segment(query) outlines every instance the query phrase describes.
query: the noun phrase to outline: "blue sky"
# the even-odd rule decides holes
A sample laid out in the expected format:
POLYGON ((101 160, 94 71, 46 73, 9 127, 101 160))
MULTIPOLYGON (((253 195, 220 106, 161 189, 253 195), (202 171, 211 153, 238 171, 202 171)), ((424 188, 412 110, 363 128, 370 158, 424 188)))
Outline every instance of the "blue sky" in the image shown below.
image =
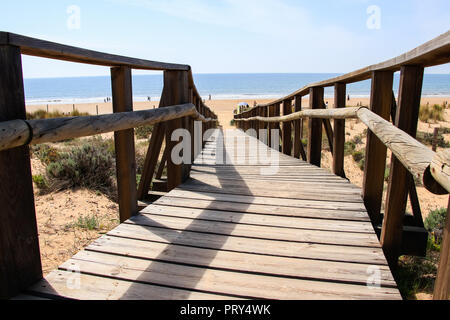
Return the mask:
MULTIPOLYGON (((354 0, 324 0, 318 1, 270 0, 94 0, 23 1, 17 0, 3 2, 0 14, 0 30, 13 32, 95 50, 153 60, 191 64, 194 73, 280 73, 293 72, 342 73, 392 58, 425 42, 445 32, 450 29, 450 0, 400 0, 396 1, 354 0), (70 29, 66 24, 73 15, 66 10, 72 5, 78 6, 80 10, 80 28, 70 29), (367 14, 367 9, 374 5, 380 9, 379 29, 367 28, 367 22, 373 14, 367 14)), ((104 75, 109 74, 108 68, 53 61, 24 56, 23 60, 25 77, 46 77, 104 75)), ((450 73, 450 65, 427 69, 431 73, 450 73)))

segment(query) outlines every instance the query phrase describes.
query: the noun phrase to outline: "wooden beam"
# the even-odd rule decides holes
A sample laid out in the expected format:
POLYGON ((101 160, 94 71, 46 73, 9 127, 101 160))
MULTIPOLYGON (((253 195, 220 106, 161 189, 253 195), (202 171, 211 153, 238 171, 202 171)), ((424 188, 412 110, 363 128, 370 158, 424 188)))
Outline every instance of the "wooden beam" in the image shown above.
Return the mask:
MULTIPOLYGON (((367 136, 364 174, 363 183, 363 199, 373 225, 375 226, 381 223, 381 217, 380 215, 383 191, 384 177, 386 165, 386 160, 387 148, 378 138, 373 132, 369 130, 367 136)), ((393 72, 387 71, 377 71, 372 74, 371 94, 370 103, 370 110, 384 119, 389 120, 391 110, 392 98, 393 72)))
MULTIPOLYGON (((116 159, 116 165, 120 221, 124 222, 137 213, 136 169, 135 152, 134 129, 126 129, 128 130, 115 131, 114 135, 116 159)), ((113 67, 111 71, 113 110, 114 113, 128 112, 132 111, 133 102, 132 95, 132 80, 131 69, 128 67, 113 67)))
MULTIPOLYGON (((175 188, 183 182, 189 177, 189 164, 174 164, 172 156, 172 152, 174 148, 180 141, 171 141, 172 133, 178 129, 184 128, 185 121, 182 119, 167 121, 166 128, 166 146, 169 150, 167 161, 168 180, 168 191, 169 191, 175 188)), ((175 105, 189 102, 189 88, 188 73, 181 71, 164 71, 164 91, 166 91, 165 101, 166 105, 175 105)), ((206 115, 203 109, 202 113, 205 117, 206 115)))
POLYGON ((333 146, 333 139, 334 141, 333 135, 333 131, 330 120, 328 119, 322 119, 323 126, 326 134, 330 151, 333 156, 334 151, 333 146))
MULTIPOLYGON (((406 204, 410 181, 409 172, 397 158, 393 155, 391 159, 390 176, 386 199, 385 215, 383 221, 383 226, 380 241, 391 268, 395 268, 397 264, 397 260, 400 254, 402 243, 401 231, 403 226, 403 217, 405 212, 406 204)), ((421 95, 424 69, 422 66, 403 66, 401 69, 399 95, 399 102, 397 110, 395 125, 409 135, 415 137, 417 130, 417 126, 421 95)))
MULTIPOLYGON (((159 123, 154 126, 152 133, 147 151, 146 156, 144 163, 143 170, 140 181, 137 194, 137 198, 142 201, 146 199, 149 190, 151 185, 159 156, 162 144, 165 134, 165 127, 164 123, 159 123)), ((160 107, 163 104, 164 92, 161 98, 160 107)))
POLYGON ((0 42, 3 35, 7 40, 8 44, 20 47, 23 54, 48 58, 88 64, 107 66, 126 66, 134 69, 157 70, 182 70, 186 71, 190 70, 190 66, 184 65, 160 62, 146 60, 127 57, 99 52, 52 42, 24 36, 12 33, 0 32, 0 42))
POLYGON ((435 300, 450 300, 450 197, 447 212, 447 216, 446 223, 443 235, 443 240, 441 246, 441 253, 437 276, 435 283, 433 298, 435 300))
MULTIPOLYGON (((311 119, 310 117, 308 129, 309 130, 308 143, 308 150, 307 154, 309 163, 320 167, 321 165, 322 136, 322 119, 311 119)), ((323 109, 324 88, 320 87, 315 87, 310 89, 310 96, 309 100, 310 104, 310 109, 323 109)))
MULTIPOLYGON (((287 155, 291 156, 292 154, 292 122, 284 122, 282 126, 282 152, 287 155)), ((283 114, 284 116, 288 115, 292 113, 292 100, 285 100, 283 103, 283 114)))
MULTIPOLYGON (((30 152, 28 146, 23 146, 0 152, 0 268, 0 299, 6 299, 12 297, 42 278, 42 272, 35 209, 30 160, 30 152)), ((26 115, 22 72, 21 53, 19 48, 0 44, 0 121, 4 121, 16 119, 25 119, 26 115)))
MULTIPOLYGON (((346 179, 344 168, 344 156, 345 134, 345 120, 334 120, 333 151, 334 149, 333 158, 333 173, 346 179)), ((346 84, 342 83, 336 83, 334 89, 334 101, 336 109, 345 108, 346 102, 346 84)))

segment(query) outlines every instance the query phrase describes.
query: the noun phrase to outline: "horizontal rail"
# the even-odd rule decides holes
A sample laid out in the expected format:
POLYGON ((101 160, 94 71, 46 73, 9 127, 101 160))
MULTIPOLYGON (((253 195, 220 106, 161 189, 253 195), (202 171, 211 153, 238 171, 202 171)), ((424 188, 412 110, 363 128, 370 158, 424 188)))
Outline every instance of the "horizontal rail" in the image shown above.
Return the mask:
POLYGON ((257 116, 244 119, 235 119, 235 121, 242 121, 246 122, 255 120, 269 123, 286 122, 297 120, 304 118, 312 118, 335 119, 340 119, 357 118, 357 112, 361 107, 348 107, 350 108, 330 109, 310 109, 292 113, 288 115, 275 117, 263 117, 257 116))
POLYGON ((292 100, 296 96, 304 96, 308 94, 310 89, 314 87, 326 87, 333 86, 337 83, 351 83, 366 80, 371 78, 372 72, 377 71, 399 71, 402 65, 420 65, 424 67, 429 67, 450 62, 450 31, 445 33, 408 52, 394 58, 381 63, 372 65, 340 76, 308 85, 280 99, 264 104, 260 104, 244 112, 247 112, 259 107, 265 107, 280 103, 286 100, 292 100))
POLYGON ((70 139, 129 129, 145 125, 149 125, 184 117, 192 117, 196 120, 204 122, 212 122, 218 120, 211 118, 206 118, 197 112, 194 104, 184 104, 160 108, 140 111, 126 112, 94 116, 85 116, 49 119, 29 120, 15 120, 0 122, 0 151, 28 144, 35 144, 60 141, 70 139))
POLYGON ((351 108, 333 109, 322 109, 306 110, 279 117, 252 117, 245 119, 235 119, 235 121, 241 121, 246 122, 250 121, 275 122, 287 122, 305 118, 342 119, 358 118, 364 123, 397 158, 413 176, 421 180, 426 188, 431 192, 441 194, 450 192, 450 152, 446 151, 438 153, 434 152, 418 141, 403 131, 365 107, 349 107, 351 108))
POLYGON ((22 53, 28 55, 60 60, 83 63, 95 65, 110 66, 127 66, 134 69, 153 70, 173 70, 186 71, 190 70, 190 66, 186 65, 160 62, 145 60, 110 54, 100 52, 56 43, 7 32, 0 32, 0 45, 10 45, 20 47, 22 53))

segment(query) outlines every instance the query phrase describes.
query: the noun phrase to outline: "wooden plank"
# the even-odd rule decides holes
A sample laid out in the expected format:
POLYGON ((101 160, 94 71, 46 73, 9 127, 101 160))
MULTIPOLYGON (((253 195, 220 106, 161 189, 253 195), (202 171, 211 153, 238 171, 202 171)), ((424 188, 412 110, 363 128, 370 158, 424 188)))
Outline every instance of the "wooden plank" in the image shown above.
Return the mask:
POLYGON ((126 66, 134 69, 157 70, 182 70, 187 71, 191 68, 187 65, 159 62, 133 58, 99 52, 42 40, 28 37, 12 33, 1 32, 2 36, 8 39, 7 43, 14 46, 20 47, 23 54, 41 57, 95 65, 110 66, 126 66))
MULTIPOLYGON (((363 183, 363 198, 369 215, 372 221, 373 225, 377 225, 381 223, 381 218, 380 214, 386 163, 386 158, 387 148, 372 131, 368 130, 367 137, 364 174, 363 183)), ((372 77, 370 105, 370 110, 380 116, 384 119, 389 120, 392 101, 393 72, 388 71, 378 71, 373 73, 372 77)))
POLYGON ((330 152, 333 156, 334 151, 333 146, 333 139, 334 141, 333 134, 333 130, 331 124, 330 119, 322 119, 322 121, 325 133, 326 133, 328 143, 330 151, 330 152))
POLYGON ((182 237, 179 233, 170 229, 128 224, 122 224, 108 233, 108 236, 115 237, 157 242, 185 246, 197 247, 229 251, 264 255, 321 260, 343 262, 350 262, 374 265, 388 265, 381 248, 373 248, 369 249, 364 247, 350 246, 341 246, 322 244, 290 242, 275 240, 257 239, 245 237, 211 234, 189 231, 183 231, 182 237))
MULTIPOLYGON (((332 169, 333 173, 343 178, 346 177, 344 169, 344 160, 345 130, 345 120, 336 119, 334 122, 333 149, 333 160, 332 169)), ((335 108, 345 108, 346 104, 346 85, 343 83, 336 83, 334 87, 334 94, 335 108)))
MULTIPOLYGON (((42 272, 35 211, 29 147, 23 146, 0 152, 0 206, 0 299, 10 298, 36 281, 42 278, 42 272)), ((0 121, 26 118, 25 103, 22 72, 21 53, 19 48, 0 44, 0 121)))
POLYGON ((186 208, 158 205, 155 204, 147 207, 140 212, 141 214, 158 215, 172 217, 186 218, 200 220, 226 222, 233 223, 279 227, 294 229, 299 229, 322 230, 349 232, 364 233, 373 233, 373 229, 370 223, 358 221, 342 221, 296 217, 290 217, 274 215, 264 215, 239 212, 222 211, 206 209, 186 208))
MULTIPOLYGON (((310 117, 308 128, 308 149, 307 154, 309 163, 318 167, 322 166, 321 165, 322 137, 322 121, 319 119, 311 119, 310 117)), ((315 87, 310 89, 310 109, 322 109, 324 102, 323 104, 324 91, 323 87, 315 87)))
POLYGON ((127 223, 134 224, 157 227, 164 227, 170 229, 183 231, 185 230, 199 232, 229 235, 234 235, 244 237, 299 242, 306 242, 324 244, 347 245, 379 248, 379 243, 375 234, 357 233, 314 230, 310 230, 306 229, 301 232, 297 230, 284 228, 248 225, 243 225, 236 223, 224 223, 216 221, 196 221, 186 218, 182 218, 158 216, 148 216, 138 215, 127 221, 127 223))
POLYGON ((49 297, 82 300, 184 300, 188 299, 199 300, 215 300, 234 299, 228 296, 178 289, 139 283, 90 275, 81 273, 79 278, 80 288, 66 286, 69 281, 73 281, 74 273, 62 270, 57 270, 49 274, 42 280, 29 288, 29 292, 37 294, 45 295, 49 297))
POLYGON ((443 240, 441 246, 441 253, 435 285, 433 297, 434 300, 450 300, 450 208, 450 197, 449 200, 449 204, 447 210, 447 214, 446 223, 443 234, 443 240))
MULTIPOLYGON (((212 269, 224 270, 233 272, 228 277, 238 277, 240 273, 254 274, 266 276, 277 276, 280 280, 287 276, 295 283, 295 279, 324 280, 332 282, 346 282, 366 286, 368 265, 343 262, 324 261, 296 258, 266 256, 244 253, 174 245, 170 245, 154 242, 112 237, 106 236, 98 240, 88 247, 88 251, 118 255, 169 263, 183 264, 184 273, 192 276, 210 271, 212 269), (186 265, 203 268, 200 270, 191 270, 186 265)), ((395 287, 395 283, 390 272, 389 267, 380 265, 379 269, 381 278, 380 280, 382 287, 395 287)), ((264 277, 263 281, 270 282, 270 278, 264 277)), ((74 258, 84 255, 84 252, 77 254, 74 258)), ((223 282, 228 278, 223 274, 223 282)), ((158 283, 165 285, 174 285, 166 283, 158 283)), ((65 263, 62 268, 69 265, 65 263)), ((166 275, 165 279, 171 277, 166 275)), ((169 264, 165 268, 170 268, 169 264)), ((223 291, 217 293, 227 293, 223 291)))
MULTIPOLYGON (((349 211, 366 212, 363 203, 340 202, 334 201, 320 201, 297 199, 262 197, 236 195, 228 194, 224 195, 217 193, 198 192, 186 190, 173 190, 167 196, 180 198, 189 198, 199 200, 203 200, 227 202, 235 204, 236 203, 242 203, 248 205, 256 204, 270 206, 270 210, 276 210, 281 207, 288 207, 308 209, 333 210, 338 211, 349 211)), ((340 212, 335 212, 338 217, 340 212)))
MULTIPOLYGON (((380 241, 388 261, 393 270, 397 264, 397 260, 400 254, 402 242, 402 236, 403 219, 405 211, 410 179, 408 171, 398 159, 393 155, 391 159, 389 182, 386 199, 386 204, 380 241)), ((423 78, 424 68, 420 66, 405 66, 401 68, 399 95, 399 101, 395 123, 397 127, 413 137, 416 135, 419 112, 423 78)))
MULTIPOLYGON (((282 216, 287 216, 311 218, 340 220, 359 221, 370 221, 363 208, 359 211, 341 210, 337 210, 333 208, 317 208, 300 206, 287 206, 282 203, 275 204, 259 203, 253 203, 244 199, 240 202, 226 201, 226 198, 216 199, 214 197, 200 196, 194 192, 173 190, 170 194, 162 198, 158 199, 155 203, 163 205, 168 205, 193 208, 218 210, 225 211, 264 214, 276 214, 282 216)), ((242 200, 240 198, 236 200, 242 200)))
MULTIPOLYGON (((124 222, 137 212, 136 168, 135 152, 134 129, 128 129, 114 132, 115 149, 116 157, 116 165, 120 221, 124 222)), ((111 78, 113 102, 113 112, 116 113, 133 111, 132 80, 131 69, 128 67, 116 67, 111 69, 111 78)))
MULTIPOLYGON (((367 286, 329 283, 327 287, 324 283, 314 281, 290 279, 257 275, 233 273, 219 270, 205 269, 155 262, 150 265, 148 261, 140 259, 106 255, 98 256, 91 253, 88 258, 96 261, 82 260, 71 260, 72 263, 78 263, 82 269, 94 270, 95 273, 100 274, 115 273, 115 278, 132 280, 137 279, 145 283, 151 282, 164 283, 173 287, 188 288, 195 286, 196 290, 213 292, 218 291, 230 292, 237 295, 251 298, 294 299, 312 299, 316 298, 329 299, 333 296, 344 298, 362 298, 369 299, 369 295, 379 299, 399 299, 398 290, 390 288, 381 288, 374 293, 367 286), (101 257, 108 260, 108 265, 99 261, 101 257), (170 274, 169 278, 164 274, 170 274)), ((71 265, 63 265, 71 270, 71 265)))
MULTIPOLYGON (((292 152, 292 122, 284 122, 282 125, 282 152, 287 155, 291 156, 292 152)), ((283 116, 288 115, 292 113, 292 100, 285 100, 283 103, 283 116)))

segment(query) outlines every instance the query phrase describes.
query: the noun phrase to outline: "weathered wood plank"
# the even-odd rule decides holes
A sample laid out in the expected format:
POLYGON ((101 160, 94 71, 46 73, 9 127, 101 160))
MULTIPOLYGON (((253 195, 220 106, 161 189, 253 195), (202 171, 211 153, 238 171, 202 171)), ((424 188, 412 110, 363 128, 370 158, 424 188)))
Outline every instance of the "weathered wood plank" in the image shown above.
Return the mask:
MULTIPOLYGON (((128 129, 114 132, 115 149, 116 157, 116 165, 120 222, 124 222, 137 212, 137 198, 136 175, 135 145, 134 136, 134 129, 128 129)), ((127 67, 116 67, 111 69, 111 78, 113 102, 113 113, 129 112, 133 111, 132 80, 131 69, 127 67)))
MULTIPOLYGON (((309 163, 318 167, 322 166, 321 165, 322 137, 322 120, 318 119, 314 119, 310 118, 308 128, 308 150, 307 154, 309 163)), ((315 87, 310 89, 310 109, 322 109, 324 103, 323 102, 324 91, 323 87, 315 87)))
MULTIPOLYGON (((363 185, 363 198, 369 215, 374 225, 381 224, 381 218, 380 214, 386 163, 386 158, 387 148, 371 130, 368 130, 367 137, 364 172, 363 185)), ((387 71, 377 71, 372 74, 370 105, 370 110, 385 120, 389 120, 391 110, 392 98, 393 72, 387 71)))
MULTIPOLYGON (((0 299, 10 298, 42 277, 40 254, 34 200, 30 160, 30 152, 28 146, 24 146, 0 152, 0 252, 0 299)), ((21 57, 19 48, 0 44, 0 121, 19 119, 25 119, 26 115, 23 82, 21 57)))
MULTIPOLYGON (((333 149, 333 162, 332 167, 333 173, 345 179, 344 164, 344 156, 345 134, 345 120, 336 119, 334 122, 333 149)), ((338 109, 345 108, 346 104, 346 85, 343 83, 336 83, 334 89, 334 94, 335 108, 338 109)))

